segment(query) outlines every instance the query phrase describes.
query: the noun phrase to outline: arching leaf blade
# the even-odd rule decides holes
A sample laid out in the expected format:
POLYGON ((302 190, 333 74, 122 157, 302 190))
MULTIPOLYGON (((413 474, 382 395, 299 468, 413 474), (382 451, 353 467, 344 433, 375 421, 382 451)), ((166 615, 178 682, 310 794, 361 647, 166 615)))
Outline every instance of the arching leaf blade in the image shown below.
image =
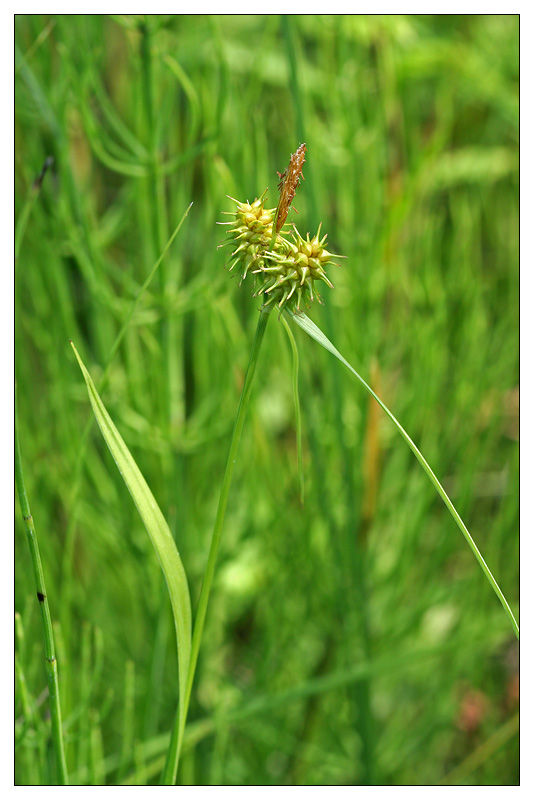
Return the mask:
POLYGON ((503 593, 464 523, 435 474, 424 457, 408 434, 392 413, 361 376, 340 353, 320 329, 303 313, 296 314, 288 310, 287 313, 297 325, 347 367, 363 386, 370 395, 376 400, 395 426, 414 454, 439 494, 462 533, 485 575, 502 605, 513 627, 516 636, 519 640, 519 628, 514 615, 503 593))
POLYGON ((120 434, 110 417, 95 387, 90 375, 82 361, 73 343, 71 343, 86 383, 92 408, 104 439, 138 510, 154 547, 163 571, 169 592, 176 629, 179 671, 180 707, 182 704, 189 665, 191 648, 191 604, 186 574, 176 545, 166 521, 150 489, 120 434))

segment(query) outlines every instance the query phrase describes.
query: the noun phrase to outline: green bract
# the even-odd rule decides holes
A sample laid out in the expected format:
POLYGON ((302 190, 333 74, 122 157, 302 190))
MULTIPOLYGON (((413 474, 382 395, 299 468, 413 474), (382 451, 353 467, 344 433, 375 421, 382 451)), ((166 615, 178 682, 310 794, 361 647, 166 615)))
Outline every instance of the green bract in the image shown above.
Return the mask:
POLYGON ((294 225, 289 238, 282 232, 272 236, 276 209, 268 209, 264 207, 266 192, 252 203, 242 203, 236 200, 237 208, 227 244, 237 245, 231 256, 230 271, 238 268, 241 283, 251 272, 254 276, 254 297, 263 296, 263 308, 276 304, 281 311, 286 309, 300 313, 302 301, 308 307, 316 297, 322 304, 322 299, 313 284, 317 279, 334 288, 324 269, 330 263, 336 263, 332 259, 339 258, 325 249, 326 235, 320 238, 320 226, 315 236, 310 239, 309 233, 304 240, 294 225))

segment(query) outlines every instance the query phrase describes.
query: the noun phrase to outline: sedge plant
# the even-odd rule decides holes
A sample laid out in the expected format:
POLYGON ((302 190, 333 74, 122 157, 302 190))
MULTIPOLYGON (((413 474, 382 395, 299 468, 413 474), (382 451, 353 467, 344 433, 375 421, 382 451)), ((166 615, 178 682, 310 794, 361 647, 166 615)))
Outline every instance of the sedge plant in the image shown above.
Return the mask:
MULTIPOLYGON (((272 311, 294 323, 346 366, 384 411, 415 455, 458 526, 508 616, 517 637, 520 631, 510 606, 457 511, 432 469, 413 441, 392 413, 367 383, 304 312, 315 300, 322 302, 316 283, 335 288, 326 271, 339 257, 326 250, 326 235, 321 233, 321 225, 313 237, 301 235, 295 225, 287 225, 288 214, 302 176, 306 147, 303 143, 292 156, 288 168, 280 176, 278 206, 266 208, 267 191, 251 203, 234 200, 236 207, 230 214, 228 243, 233 247, 228 268, 239 276, 239 283, 252 281, 253 297, 262 301, 254 339, 233 429, 200 595, 193 625, 187 577, 173 537, 156 501, 123 440, 108 414, 89 374, 75 350, 87 386, 92 407, 104 438, 140 513, 159 558, 170 594, 177 638, 179 673, 179 701, 161 780, 163 785, 173 785, 176 781, 186 722, 224 524, 229 495, 254 377, 267 324, 272 311)), ((298 353, 293 335, 283 319, 288 333, 294 360, 293 383, 297 413, 297 430, 301 492, 303 498, 300 420, 297 379, 298 353)))
POLYGON ((309 306, 315 298, 322 301, 313 284, 317 279, 334 288, 324 269, 338 257, 325 250, 326 235, 321 238, 321 225, 316 236, 303 238, 293 224, 290 240, 281 232, 301 177, 306 147, 302 144, 291 158, 288 169, 281 175, 279 203, 277 209, 264 209, 265 193, 252 204, 237 202, 234 226, 231 230, 233 241, 237 243, 230 269, 239 268, 242 283, 250 273, 257 278, 254 295, 266 298, 260 314, 275 307, 292 319, 297 325, 348 368, 366 390, 377 402, 393 423, 418 460, 458 526, 509 618, 517 638, 519 634, 518 624, 504 595, 461 518, 437 477, 416 445, 392 413, 361 376, 339 352, 324 334, 302 311, 302 302, 309 306))

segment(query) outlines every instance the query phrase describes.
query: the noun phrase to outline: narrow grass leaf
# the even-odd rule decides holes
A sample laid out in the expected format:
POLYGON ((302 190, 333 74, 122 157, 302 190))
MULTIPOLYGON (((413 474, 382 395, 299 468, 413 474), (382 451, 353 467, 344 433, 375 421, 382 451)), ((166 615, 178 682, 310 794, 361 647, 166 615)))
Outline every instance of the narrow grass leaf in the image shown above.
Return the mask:
POLYGON ((191 608, 189 591, 185 571, 175 543, 167 523, 150 489, 102 402, 89 373, 85 367, 73 343, 71 343, 87 386, 89 397, 98 425, 144 523, 160 562, 168 586, 176 629, 178 651, 180 706, 182 708, 189 665, 191 648, 191 608))
POLYGON ((295 409, 296 434, 297 442, 297 453, 299 480, 300 501, 302 506, 304 505, 304 475, 302 453, 302 428, 298 381, 299 363, 298 349, 292 332, 284 316, 281 317, 291 346, 293 361, 293 372, 292 376, 293 382, 293 389, 295 409))
POLYGON ((332 354, 351 371, 369 393, 379 404, 390 419, 415 455, 447 507, 451 515, 460 529, 490 584, 495 592, 510 620, 517 638, 519 639, 519 628, 513 613, 505 597, 482 556, 469 532, 441 484, 420 451, 404 429, 391 412, 365 381, 341 354, 317 326, 304 314, 297 314, 287 311, 290 317, 311 337, 332 354))

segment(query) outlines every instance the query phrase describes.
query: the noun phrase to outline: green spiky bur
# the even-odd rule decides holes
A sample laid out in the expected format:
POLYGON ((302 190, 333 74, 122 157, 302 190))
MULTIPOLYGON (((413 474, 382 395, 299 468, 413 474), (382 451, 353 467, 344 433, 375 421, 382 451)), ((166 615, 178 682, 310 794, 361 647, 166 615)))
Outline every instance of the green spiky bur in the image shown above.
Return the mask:
POLYGON ((294 226, 290 234, 292 241, 287 236, 287 232, 279 232, 273 237, 273 226, 276 209, 264 208, 266 192, 252 203, 242 203, 232 198, 237 207, 229 232, 230 236, 226 244, 237 245, 231 255, 229 271, 238 270, 241 284, 251 272, 254 276, 254 297, 263 297, 263 308, 276 305, 282 311, 286 309, 300 313, 302 303, 309 307, 315 298, 322 304, 322 299, 315 288, 315 281, 321 281, 334 288, 325 271, 327 265, 336 263, 333 259, 342 257, 330 253, 325 247, 327 236, 320 238, 321 226, 311 240, 308 232, 305 240, 294 226))

